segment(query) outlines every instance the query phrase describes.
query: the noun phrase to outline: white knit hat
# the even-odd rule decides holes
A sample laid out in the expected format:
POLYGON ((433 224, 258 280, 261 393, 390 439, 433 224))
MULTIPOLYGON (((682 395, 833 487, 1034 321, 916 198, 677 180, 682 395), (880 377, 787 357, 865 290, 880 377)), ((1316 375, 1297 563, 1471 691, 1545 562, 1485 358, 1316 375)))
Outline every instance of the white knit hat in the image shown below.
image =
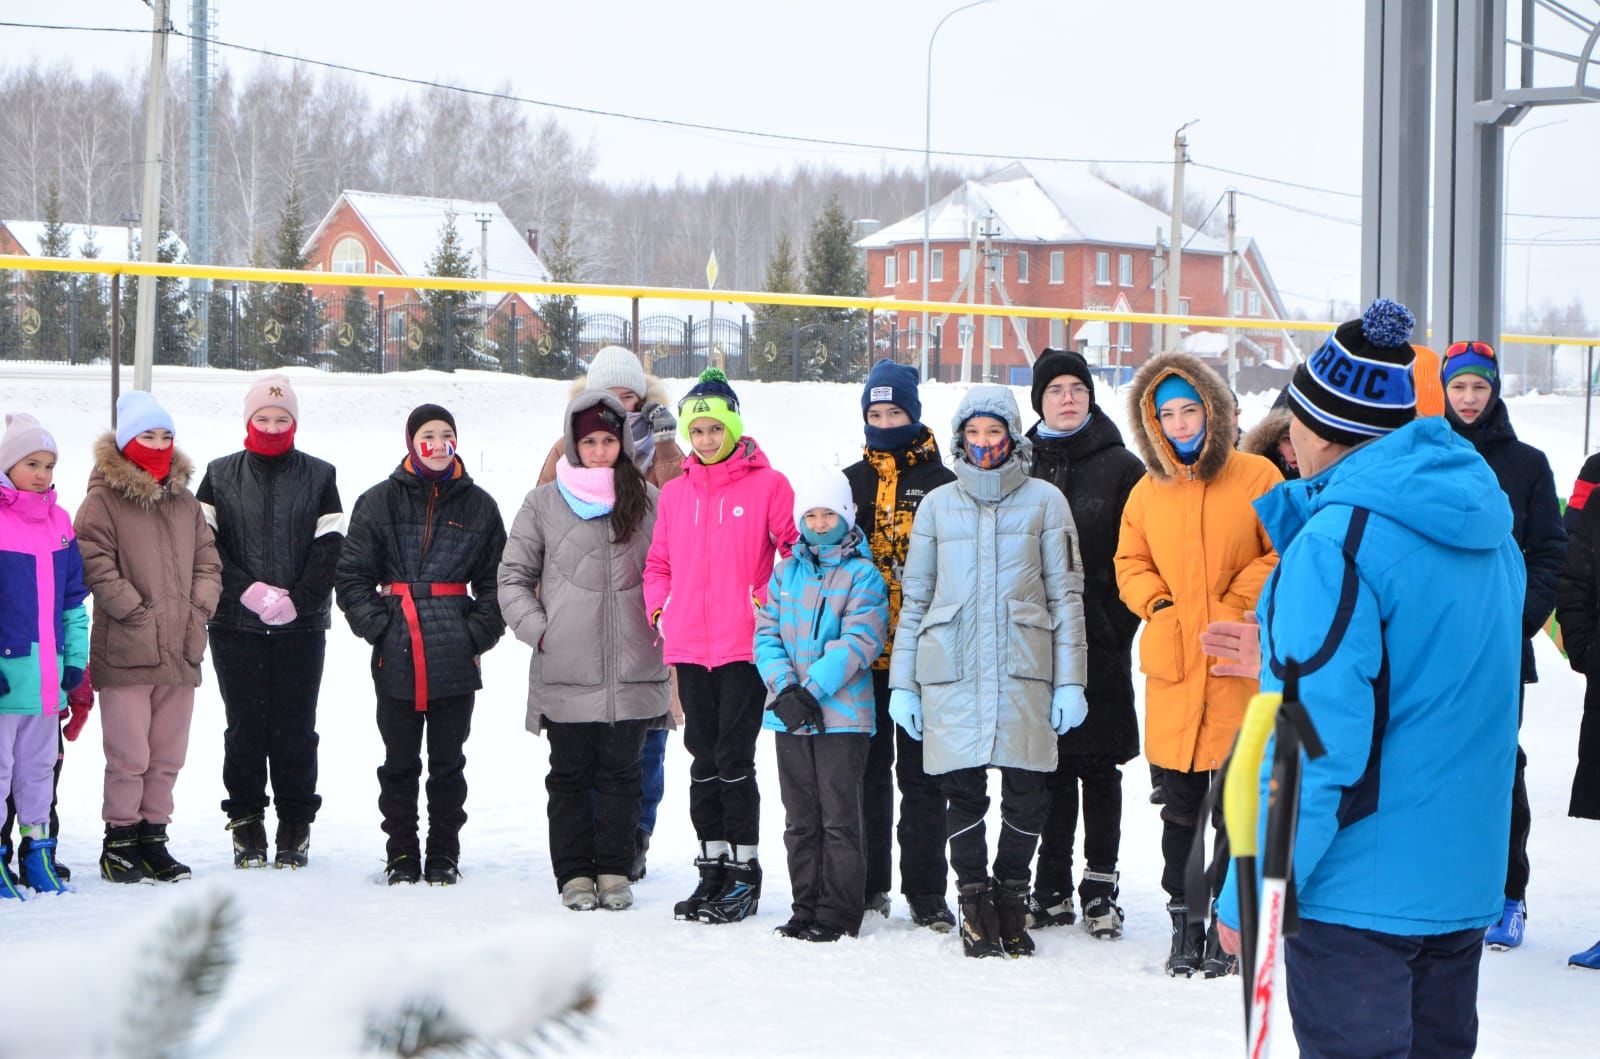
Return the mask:
POLYGON ((148 391, 132 390, 123 393, 118 400, 116 408, 116 442, 119 450, 126 448, 129 442, 143 432, 163 427, 175 434, 175 427, 172 417, 148 391))
POLYGON ((590 364, 587 374, 586 389, 604 389, 621 388, 629 390, 642 399, 648 386, 646 375, 638 358, 627 348, 615 345, 608 345, 597 351, 590 364))
POLYGON ((840 470, 828 468, 819 468, 805 473, 794 481, 795 500, 793 512, 796 526, 803 529, 805 512, 819 508, 833 511, 848 527, 855 524, 857 510, 848 480, 840 470))
POLYGON ((0 437, 0 475, 4 475, 13 467, 34 452, 44 451, 59 455, 57 445, 52 435, 31 415, 24 413, 6 414, 4 435, 0 437))

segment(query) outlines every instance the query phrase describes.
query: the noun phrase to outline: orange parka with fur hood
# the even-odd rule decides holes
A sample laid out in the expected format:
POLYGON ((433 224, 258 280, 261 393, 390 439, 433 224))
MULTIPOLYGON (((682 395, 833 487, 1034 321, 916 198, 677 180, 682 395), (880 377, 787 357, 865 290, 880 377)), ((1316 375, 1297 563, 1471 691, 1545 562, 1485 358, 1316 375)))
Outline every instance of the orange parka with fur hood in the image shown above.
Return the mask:
POLYGON ((1115 565, 1119 592, 1125 604, 1146 622, 1139 644, 1140 667, 1146 678, 1145 756, 1155 766, 1187 772, 1218 769, 1230 750, 1248 701, 1257 688, 1256 680, 1213 675, 1198 638, 1210 621, 1236 621, 1253 610, 1277 557, 1251 503, 1283 480, 1269 460, 1235 450, 1235 403, 1224 381, 1197 358, 1184 354, 1163 354, 1151 359, 1135 376, 1130 393, 1130 424, 1148 474, 1133 487, 1123 512, 1115 565), (1206 416, 1206 436, 1196 462, 1186 466, 1161 430, 1153 393, 1158 383, 1173 373, 1187 380, 1201 396, 1206 416), (1161 600, 1172 600, 1172 606, 1154 609, 1161 600))

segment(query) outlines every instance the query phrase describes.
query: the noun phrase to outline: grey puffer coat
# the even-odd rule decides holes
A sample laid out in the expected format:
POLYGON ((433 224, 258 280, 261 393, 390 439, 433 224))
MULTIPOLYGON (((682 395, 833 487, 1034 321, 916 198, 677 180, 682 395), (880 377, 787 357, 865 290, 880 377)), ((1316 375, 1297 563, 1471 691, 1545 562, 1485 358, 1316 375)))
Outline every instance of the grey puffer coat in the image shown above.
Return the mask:
POLYGON ((1049 723, 1054 688, 1087 682, 1082 570, 1076 533, 1069 506, 1059 489, 1029 476, 1032 447, 1022 434, 1016 402, 1007 388, 981 385, 970 391, 954 418, 955 481, 931 491, 917 509, 902 582, 904 596, 891 655, 890 686, 920 693, 923 707, 924 768, 929 775, 988 765, 1051 772, 1057 765, 1057 737, 1049 723), (1007 462, 987 471, 966 462, 960 435, 962 423, 980 413, 1004 420, 1016 446, 1007 462))
MULTIPOLYGON (((556 481, 531 490, 513 523, 498 572, 498 592, 502 613, 517 639, 533 647, 525 727, 537 735, 546 720, 569 723, 657 720, 668 724, 671 688, 658 637, 649 626, 643 596, 643 571, 655 522, 659 491, 647 484, 649 511, 626 543, 614 543, 611 516, 581 519, 567 502, 556 481)), ((602 402, 622 416, 621 404, 609 394, 589 390, 573 400, 564 416, 569 428, 575 413, 602 402)), ((632 460, 632 440, 624 438, 622 459, 632 460)))

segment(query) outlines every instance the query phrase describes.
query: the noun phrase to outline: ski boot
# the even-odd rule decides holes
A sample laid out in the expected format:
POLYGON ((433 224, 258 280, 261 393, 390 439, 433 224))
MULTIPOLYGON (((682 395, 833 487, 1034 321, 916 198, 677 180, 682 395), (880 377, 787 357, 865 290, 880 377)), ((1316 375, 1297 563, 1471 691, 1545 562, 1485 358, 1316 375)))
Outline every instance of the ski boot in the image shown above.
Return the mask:
POLYGON ((36 838, 25 834, 20 840, 18 850, 19 857, 18 862, 20 880, 27 886, 39 893, 58 893, 67 892, 69 888, 57 873, 53 859, 58 840, 52 837, 36 838))
POLYGON ((11 850, 9 845, 0 843, 0 899, 7 899, 26 900, 9 868, 9 861, 11 850))
POLYGON ((961 933, 964 955, 974 958, 1000 957, 1006 955, 1000 943, 1000 928, 994 895, 988 882, 963 884, 958 887, 958 901, 961 917, 961 933))
POLYGON ((726 862, 722 885, 718 891, 700 904, 695 916, 703 923, 718 924, 738 922, 757 913, 761 892, 762 872, 754 846, 736 846, 732 860, 726 862))
POLYGON ((956 925, 955 917, 950 910, 942 894, 908 896, 907 900, 912 914, 912 921, 916 926, 925 927, 939 934, 949 933, 956 925))
POLYGON ((674 917, 679 920, 697 920, 701 905, 721 890, 727 863, 731 855, 731 847, 725 841, 703 841, 702 845, 702 855, 694 862, 700 874, 699 882, 689 898, 676 903, 674 907, 674 917))
POLYGON ((262 814, 257 813, 230 820, 226 828, 232 834, 233 864, 236 869, 244 869, 264 867, 267 861, 267 842, 262 814))
POLYGON ((1079 888, 1079 894, 1083 909, 1082 925, 1091 936, 1100 940, 1113 940, 1122 937, 1124 919, 1123 910, 1115 903, 1119 893, 1117 872, 1101 873, 1089 871, 1085 873, 1079 888))
POLYGON ((280 869, 286 868, 297 869, 306 867, 308 863, 309 839, 309 823, 284 821, 280 819, 277 829, 275 840, 276 849, 274 867, 280 869))
POLYGON ((418 883, 421 879, 421 864, 418 854, 414 852, 401 852, 391 857, 385 868, 386 885, 392 886, 418 883))
POLYGON ((797 936, 802 940, 814 943, 834 943, 846 936, 846 932, 818 923, 813 923, 797 936))
POLYGON ((596 885, 598 900, 601 907, 610 911, 626 910, 632 907, 633 895, 628 877, 624 875, 608 874, 599 874, 596 885))
POLYGON ((814 925, 813 921, 797 914, 784 924, 774 929, 774 933, 781 937, 792 939, 803 939, 807 931, 814 925))
POLYGON ((1492 951, 1505 951, 1519 947, 1524 939, 1527 913, 1525 901, 1508 899, 1504 903, 1502 916, 1498 922, 1487 930, 1485 936, 1485 945, 1492 951))
POLYGON ((1595 970, 1600 970, 1600 940, 1594 945, 1582 952, 1574 954, 1569 957, 1568 966, 1577 968, 1595 970))
POLYGON ((1202 965, 1203 975, 1206 979, 1211 979, 1239 974, 1239 963, 1237 957, 1224 951, 1221 946, 1215 901, 1212 901, 1210 922, 1206 932, 1204 953, 1202 965))
POLYGON ((891 899, 889 894, 885 892, 877 892, 867 894, 864 905, 864 915, 877 914, 886 919, 890 917, 891 899))
POLYGON ((457 861, 452 857, 440 854, 429 854, 426 859, 422 880, 429 886, 451 886, 457 884, 461 877, 457 861))
POLYGON ((101 877, 108 882, 130 884, 155 883, 155 879, 149 874, 144 865, 138 828, 134 825, 115 825, 107 824, 100 864, 101 877))
POLYGON ((1187 905, 1170 903, 1167 907, 1172 923, 1171 950, 1165 964, 1167 976, 1188 978, 1201 971, 1207 934, 1201 924, 1190 920, 1187 905))
POLYGON ((1001 946, 1007 956, 1014 958, 1032 956, 1035 950, 1035 943, 1027 931, 1027 919, 1026 904, 1029 892, 1029 882, 1025 880, 993 881, 994 902, 999 926, 999 938, 1001 946))
POLYGON ((140 858, 146 873, 156 882, 176 882, 190 879, 192 875, 190 868, 173 857, 167 849, 167 825, 141 821, 137 826, 140 858))
POLYGON ((1026 899, 1026 909, 1030 927, 1035 929, 1073 924, 1076 920, 1071 893, 1052 890, 1044 891, 1035 889, 1026 899))

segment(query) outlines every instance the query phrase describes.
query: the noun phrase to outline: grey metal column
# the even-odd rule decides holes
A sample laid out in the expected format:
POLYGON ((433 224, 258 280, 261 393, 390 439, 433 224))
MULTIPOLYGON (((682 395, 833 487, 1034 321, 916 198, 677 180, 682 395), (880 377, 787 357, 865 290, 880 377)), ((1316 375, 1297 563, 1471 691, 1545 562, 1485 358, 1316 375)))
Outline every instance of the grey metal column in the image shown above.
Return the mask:
POLYGON ((1428 274, 1431 34, 1433 0, 1366 0, 1361 295, 1363 305, 1380 296, 1394 298, 1410 308, 1419 321, 1419 332, 1426 327, 1428 274))
POLYGON ((1439 0, 1437 26, 1438 69, 1435 132, 1433 286, 1434 295, 1431 307, 1432 345, 1441 349, 1452 341, 1473 339, 1498 344, 1501 314, 1502 132, 1499 121, 1512 122, 1520 113, 1491 105, 1500 93, 1494 74, 1504 68, 1504 0, 1439 0))

